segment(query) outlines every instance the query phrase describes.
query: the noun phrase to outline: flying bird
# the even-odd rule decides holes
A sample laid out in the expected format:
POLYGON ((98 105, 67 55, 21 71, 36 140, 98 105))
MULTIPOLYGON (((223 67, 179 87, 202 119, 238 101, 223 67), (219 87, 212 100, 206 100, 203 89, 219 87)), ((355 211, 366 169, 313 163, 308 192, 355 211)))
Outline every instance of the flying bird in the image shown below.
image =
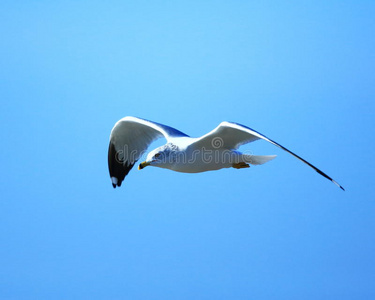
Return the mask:
POLYGON ((108 155, 109 172, 113 187, 120 187, 124 179, 152 142, 162 137, 168 140, 166 144, 153 150, 147 154, 146 160, 138 165, 139 171, 147 166, 164 168, 183 173, 196 173, 232 167, 238 169, 247 168, 251 165, 260 165, 274 159, 277 155, 251 155, 237 151, 241 145, 262 139, 286 151, 344 190, 342 186, 329 176, 296 154, 260 133, 246 126, 231 122, 223 122, 212 131, 198 138, 193 138, 180 131, 169 126, 139 118, 129 116, 121 119, 115 124, 111 132, 108 155))

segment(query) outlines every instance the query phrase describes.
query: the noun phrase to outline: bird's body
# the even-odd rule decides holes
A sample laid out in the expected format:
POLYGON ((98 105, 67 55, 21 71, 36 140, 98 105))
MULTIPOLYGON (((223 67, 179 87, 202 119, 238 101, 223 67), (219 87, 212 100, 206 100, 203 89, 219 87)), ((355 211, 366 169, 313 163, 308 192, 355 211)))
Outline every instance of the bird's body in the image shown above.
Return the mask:
POLYGON ((142 119, 133 117, 125 117, 117 122, 111 132, 108 156, 109 170, 113 187, 120 186, 125 177, 154 140, 164 136, 167 140, 166 144, 149 152, 145 161, 139 165, 139 170, 149 165, 185 173, 196 173, 217 170, 224 168, 248 168, 249 164, 258 165, 265 163, 275 158, 275 155, 258 156, 239 152, 238 148, 242 145, 259 139, 263 139, 281 148, 308 165, 320 174, 330 180, 342 189, 340 185, 330 177, 302 158, 279 144, 256 131, 240 124, 228 122, 223 122, 214 130, 199 138, 193 138, 171 127, 142 119))
MULTIPOLYGON (((204 149, 201 151, 197 151, 190 145, 194 145, 196 138, 181 138, 181 140, 177 139, 174 143, 169 143, 164 146, 157 148, 157 152, 168 152, 168 156, 162 162, 158 163, 158 167, 170 169, 177 172, 188 173, 198 173, 232 167, 233 164, 238 163, 242 160, 242 154, 236 151, 225 149, 204 149), (183 142, 183 144, 179 143, 183 142)), ((154 155, 150 155, 151 160, 154 155)))

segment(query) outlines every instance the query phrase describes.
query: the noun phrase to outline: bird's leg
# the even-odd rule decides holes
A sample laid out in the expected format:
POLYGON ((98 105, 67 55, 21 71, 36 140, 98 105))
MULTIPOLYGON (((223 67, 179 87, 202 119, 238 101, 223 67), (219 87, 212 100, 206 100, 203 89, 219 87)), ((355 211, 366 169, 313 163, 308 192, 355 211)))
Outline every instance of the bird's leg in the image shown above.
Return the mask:
POLYGON ((250 166, 250 165, 244 162, 240 162, 238 163, 234 163, 233 162, 232 167, 238 169, 245 168, 249 168, 250 166))

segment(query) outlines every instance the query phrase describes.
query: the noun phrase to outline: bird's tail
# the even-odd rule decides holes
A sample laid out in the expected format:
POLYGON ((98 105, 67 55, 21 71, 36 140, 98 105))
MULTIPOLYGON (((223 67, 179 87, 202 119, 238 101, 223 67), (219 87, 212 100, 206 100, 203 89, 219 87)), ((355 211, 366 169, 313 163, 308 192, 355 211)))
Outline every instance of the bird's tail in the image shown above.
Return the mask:
POLYGON ((275 158, 277 156, 275 155, 249 155, 243 154, 242 157, 244 161, 245 162, 254 165, 260 165, 265 163, 275 158))

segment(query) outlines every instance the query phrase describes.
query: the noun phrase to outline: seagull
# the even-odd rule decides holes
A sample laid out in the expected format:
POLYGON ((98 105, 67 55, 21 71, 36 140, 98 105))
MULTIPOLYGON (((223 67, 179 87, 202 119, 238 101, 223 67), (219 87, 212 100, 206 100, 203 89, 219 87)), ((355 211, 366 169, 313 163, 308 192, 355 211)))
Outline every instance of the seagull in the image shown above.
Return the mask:
POLYGON ((241 145, 262 139, 284 150, 298 159, 332 182, 344 191, 344 188, 333 179, 316 167, 288 149, 255 130, 241 124, 230 122, 222 122, 212 131, 198 138, 193 138, 178 130, 169 126, 136 117, 127 116, 119 120, 114 126, 111 132, 108 155, 109 172, 113 188, 120 187, 124 179, 136 163, 146 152, 150 144, 161 137, 166 138, 166 144, 153 150, 147 154, 146 160, 138 165, 139 171, 147 166, 164 168, 183 173, 196 173, 233 167, 237 169, 248 168, 252 165, 260 165, 274 159, 277 155, 251 155, 237 151, 241 145))

